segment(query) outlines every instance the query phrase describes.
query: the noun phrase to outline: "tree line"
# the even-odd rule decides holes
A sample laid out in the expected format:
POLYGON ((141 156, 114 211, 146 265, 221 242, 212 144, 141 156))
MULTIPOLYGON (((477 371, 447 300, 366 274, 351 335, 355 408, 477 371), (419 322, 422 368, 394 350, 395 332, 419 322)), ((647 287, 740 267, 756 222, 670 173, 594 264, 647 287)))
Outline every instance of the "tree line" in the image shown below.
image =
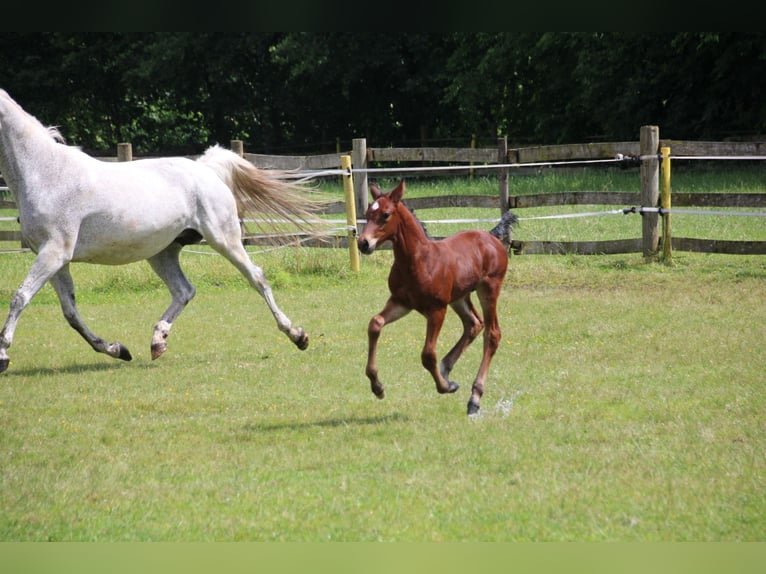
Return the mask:
POLYGON ((0 86, 46 125, 58 125, 69 142, 93 153, 114 152, 117 142, 130 141, 136 154, 197 153, 212 143, 228 144, 231 139, 244 139, 246 151, 262 153, 319 153, 350 148, 351 138, 366 137, 373 146, 466 145, 494 146, 498 136, 507 136, 510 145, 636 140, 640 125, 659 124, 663 137, 678 139, 752 139, 766 133, 766 33, 708 32, 453 32, 449 33, 231 32, 98 33, 74 32, 4 32, 0 34, 0 86))

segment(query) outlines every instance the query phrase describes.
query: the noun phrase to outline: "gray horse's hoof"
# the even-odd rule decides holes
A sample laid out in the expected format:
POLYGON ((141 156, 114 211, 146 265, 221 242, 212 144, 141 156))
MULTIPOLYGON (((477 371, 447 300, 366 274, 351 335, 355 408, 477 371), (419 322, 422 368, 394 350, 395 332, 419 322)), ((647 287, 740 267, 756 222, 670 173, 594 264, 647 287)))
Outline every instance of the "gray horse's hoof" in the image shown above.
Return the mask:
POLYGON ((125 361, 130 361, 132 360, 132 356, 128 349, 124 346, 121 344, 119 344, 119 353, 118 358, 125 361))
POLYGON ((298 349, 303 350, 307 350, 309 343, 309 338, 307 334, 301 328, 298 338, 294 342, 298 349))
POLYGON ((467 415, 470 416, 474 416, 479 414, 480 406, 472 400, 469 400, 469 401, 467 405, 467 415))
POLYGON ((10 363, 10 359, 6 358, 2 359, 0 359, 0 374, 8 369, 10 363))

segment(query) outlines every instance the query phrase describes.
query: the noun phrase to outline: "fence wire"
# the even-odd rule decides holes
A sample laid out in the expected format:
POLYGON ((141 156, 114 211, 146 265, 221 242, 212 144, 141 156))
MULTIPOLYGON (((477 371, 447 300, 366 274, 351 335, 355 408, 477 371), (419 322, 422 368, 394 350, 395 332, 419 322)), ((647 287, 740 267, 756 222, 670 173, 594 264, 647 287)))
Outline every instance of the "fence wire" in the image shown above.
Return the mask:
MULTIPOLYGON (((306 183, 321 177, 336 176, 351 176, 355 174, 409 173, 441 171, 508 169, 531 167, 547 167, 615 163, 637 163, 642 160, 653 159, 662 160, 662 155, 637 156, 618 154, 613 158, 586 160, 574 160, 518 163, 415 167, 330 169, 320 170, 298 170, 284 175, 296 179, 296 183, 306 183)), ((766 217, 766 211, 733 211, 666 208, 646 206, 635 206, 619 209, 528 217, 519 217, 519 221, 545 220, 596 217, 611 215, 625 215, 633 213, 684 214, 688 215, 717 216, 766 217)), ((714 160, 753 161, 766 160, 766 156, 693 156, 669 155, 670 159, 679 160, 714 160)), ((455 218, 457 219, 423 220, 423 224, 463 224, 496 222, 497 218, 455 218)), ((357 230, 352 225, 328 230, 322 234, 328 235, 357 230)), ((315 222, 325 224, 345 224, 346 220, 322 219, 315 222)), ((16 221, 15 217, 0 217, 0 221, 16 221)), ((282 248, 282 245, 256 252, 260 253, 282 248)), ((10 191, 7 186, 0 186, 0 194, 10 191)), ((356 222, 366 224, 366 219, 358 218, 356 222)), ((274 222, 274 220, 250 220, 248 221, 274 222)), ((298 240, 302 243, 308 241, 310 237, 298 240)), ((3 252, 24 252, 24 249, 3 252)), ((284 235, 304 235, 292 233, 284 235)))

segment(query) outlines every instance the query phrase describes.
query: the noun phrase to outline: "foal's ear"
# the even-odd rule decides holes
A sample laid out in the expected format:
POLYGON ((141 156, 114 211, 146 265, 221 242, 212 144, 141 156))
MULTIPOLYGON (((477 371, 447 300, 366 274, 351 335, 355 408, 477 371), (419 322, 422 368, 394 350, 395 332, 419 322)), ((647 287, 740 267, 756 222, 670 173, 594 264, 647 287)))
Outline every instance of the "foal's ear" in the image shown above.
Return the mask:
POLYGON ((389 198, 396 203, 400 202, 404 194, 405 188, 405 183, 403 179, 389 194, 389 198))
POLYGON ((382 196, 383 194, 375 183, 371 183, 369 187, 372 196, 374 200, 376 200, 382 196))

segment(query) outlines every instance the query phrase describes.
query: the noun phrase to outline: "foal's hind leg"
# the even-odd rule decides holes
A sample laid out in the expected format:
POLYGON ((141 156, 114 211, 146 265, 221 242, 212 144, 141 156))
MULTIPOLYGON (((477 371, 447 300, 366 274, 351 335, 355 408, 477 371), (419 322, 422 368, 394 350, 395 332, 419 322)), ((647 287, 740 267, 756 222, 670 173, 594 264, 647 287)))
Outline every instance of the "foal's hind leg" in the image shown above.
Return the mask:
POLYGON ((476 415, 479 411, 481 398, 484 391, 484 386, 491 361, 497 350, 501 339, 501 331, 497 315, 497 300, 501 291, 502 277, 500 279, 481 284, 477 287, 477 292, 481 305, 485 322, 483 353, 482 360, 472 387, 472 393, 467 406, 467 415, 476 415))
POLYGON ((421 354, 421 361, 423 366, 432 376, 436 384, 437 391, 442 394, 449 393, 453 393, 458 390, 459 385, 449 380, 443 376, 437 363, 436 346, 437 340, 444 321, 447 309, 445 307, 431 311, 426 315, 427 323, 426 339, 421 354))
POLYGON ((59 299, 63 314, 70 326, 78 332, 90 345, 96 351, 114 358, 130 361, 132 357, 128 349, 119 342, 108 343, 88 329, 80 316, 75 304, 74 284, 67 264, 66 265, 50 278, 50 282, 59 299))
MULTIPOLYGON (((215 238, 205 237, 211 246, 224 256, 241 272, 264 299, 277 323, 279 329, 288 336, 293 343, 301 350, 305 350, 310 342, 308 336, 302 328, 293 326, 291 321, 281 310, 277 305, 270 286, 262 269, 251 261, 241 242, 238 235, 236 240, 227 242, 216 241, 215 238)), ((239 233, 238 227, 235 232, 239 233)))
POLYGON ((444 379, 448 379, 451 371, 458 360, 482 330, 484 324, 475 309, 470 299, 470 294, 451 303, 452 308, 460 318, 463 326, 463 331, 461 337, 448 353, 445 355, 440 364, 440 373, 444 379))
POLYGON ((147 260, 157 275, 161 278, 170 291, 172 299, 171 303, 160 319, 155 325, 151 345, 151 358, 155 360, 167 350, 167 338, 175 320, 195 295, 195 289, 187 279, 180 266, 179 255, 183 246, 179 243, 173 243, 162 251, 147 260))

